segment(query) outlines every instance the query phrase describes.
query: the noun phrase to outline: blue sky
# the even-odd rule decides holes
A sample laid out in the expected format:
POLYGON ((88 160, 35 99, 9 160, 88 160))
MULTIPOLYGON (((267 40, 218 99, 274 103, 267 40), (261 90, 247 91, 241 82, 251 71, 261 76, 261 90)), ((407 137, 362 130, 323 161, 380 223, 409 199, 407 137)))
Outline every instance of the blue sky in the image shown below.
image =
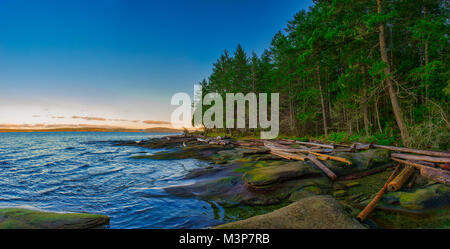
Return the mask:
MULTIPOLYGON (((207 77, 211 71, 212 65, 225 49, 233 51, 240 42, 248 54, 253 50, 259 54, 268 47, 273 36, 277 31, 283 29, 295 13, 312 5, 312 1, 286 0, 275 1, 257 0, 171 0, 167 1, 111 0, 51 0, 0 0, 0 124, 40 124, 79 123, 80 119, 72 119, 71 116, 102 117, 106 119, 147 120, 170 120, 170 97, 177 92, 187 92, 192 94, 194 84, 207 77)), ((103 124, 105 121, 85 119, 86 124, 103 124)), ((113 125, 136 125, 131 122, 127 124, 108 122, 113 125)))

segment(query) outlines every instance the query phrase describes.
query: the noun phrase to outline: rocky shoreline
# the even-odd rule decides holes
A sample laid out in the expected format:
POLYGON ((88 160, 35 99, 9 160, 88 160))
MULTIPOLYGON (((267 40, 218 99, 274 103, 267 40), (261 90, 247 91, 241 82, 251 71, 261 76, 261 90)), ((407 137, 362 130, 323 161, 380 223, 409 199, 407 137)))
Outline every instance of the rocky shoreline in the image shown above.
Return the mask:
POLYGON ((231 139, 221 139, 219 143, 213 142, 205 143, 204 139, 196 137, 173 136, 142 141, 118 142, 117 145, 165 149, 152 155, 143 155, 132 157, 136 159, 168 160, 192 158, 210 162, 208 166, 193 170, 184 177, 195 180, 194 184, 186 186, 166 188, 166 192, 179 197, 196 197, 223 208, 225 215, 231 223, 218 226, 217 228, 429 228, 450 228, 450 186, 427 179, 416 173, 400 190, 385 194, 367 220, 360 222, 355 217, 365 207, 383 186, 395 166, 390 156, 390 151, 383 149, 368 149, 356 152, 341 151, 333 152, 329 155, 347 159, 352 164, 331 160, 326 161, 327 167, 338 176, 334 182, 310 161, 287 160, 266 152, 267 148, 251 141, 241 141, 237 143, 231 139))
MULTIPOLYGON (((195 136, 170 136, 139 141, 118 141, 113 144, 117 146, 134 146, 162 150, 153 154, 133 156, 134 160, 172 160, 192 158, 208 162, 207 166, 192 170, 183 177, 194 182, 190 185, 164 188, 166 192, 177 197, 194 197, 208 202, 213 207, 214 215, 221 218, 224 224, 213 227, 219 229, 284 229, 355 229, 378 228, 450 228, 450 188, 448 184, 432 180, 421 175, 419 171, 414 171, 405 183, 397 190, 385 193, 367 218, 362 221, 356 218, 378 193, 394 170, 396 162, 392 160, 390 151, 382 148, 366 148, 356 150, 346 147, 333 150, 315 148, 310 150, 327 152, 317 156, 336 178, 331 177, 312 160, 289 160, 288 153, 271 153, 270 147, 259 141, 235 141, 231 139, 212 139, 195 136), (336 160, 326 160, 332 157, 336 160)), ((52 229, 72 229, 105 228, 109 223, 109 217, 104 215, 81 213, 62 213, 22 208, 0 208, 0 229, 35 229, 39 228, 52 229)), ((293 145, 284 149, 290 151, 301 151, 306 147, 293 145)))

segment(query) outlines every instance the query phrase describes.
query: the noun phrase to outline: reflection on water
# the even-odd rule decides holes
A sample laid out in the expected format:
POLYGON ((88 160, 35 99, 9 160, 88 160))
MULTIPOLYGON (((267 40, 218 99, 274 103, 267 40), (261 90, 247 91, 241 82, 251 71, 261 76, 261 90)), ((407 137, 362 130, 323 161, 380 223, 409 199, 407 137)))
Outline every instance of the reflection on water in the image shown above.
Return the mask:
POLYGON ((145 153, 153 153, 157 150, 127 146, 114 146, 110 141, 121 140, 139 140, 163 135, 159 134, 137 133, 71 132, 50 133, 0 133, 0 206, 30 206, 42 209, 56 211, 87 212, 105 214, 111 217, 110 228, 202 228, 221 223, 220 217, 215 217, 210 204, 201 200, 186 198, 176 198, 164 192, 163 187, 175 185, 184 185, 191 183, 181 179, 189 170, 206 164, 193 159, 164 161, 131 159, 130 156, 145 153))

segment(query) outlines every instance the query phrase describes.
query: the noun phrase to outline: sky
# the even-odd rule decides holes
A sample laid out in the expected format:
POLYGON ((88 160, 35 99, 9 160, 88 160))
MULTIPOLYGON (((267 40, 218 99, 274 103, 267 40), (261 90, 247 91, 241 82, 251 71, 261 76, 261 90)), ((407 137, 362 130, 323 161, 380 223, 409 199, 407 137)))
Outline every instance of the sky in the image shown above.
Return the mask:
POLYGON ((178 92, 186 92, 193 96, 193 85, 208 77, 212 69, 212 65, 225 49, 232 52, 240 43, 249 54, 253 51, 260 54, 268 47, 274 34, 286 27, 288 20, 292 19, 295 13, 312 5, 312 1, 288 0, 271 1, 265 0, 169 0, 161 1, 123 0, 0 0, 0 127, 75 125, 102 125, 141 128, 167 125, 174 107, 170 105, 171 96, 178 92))

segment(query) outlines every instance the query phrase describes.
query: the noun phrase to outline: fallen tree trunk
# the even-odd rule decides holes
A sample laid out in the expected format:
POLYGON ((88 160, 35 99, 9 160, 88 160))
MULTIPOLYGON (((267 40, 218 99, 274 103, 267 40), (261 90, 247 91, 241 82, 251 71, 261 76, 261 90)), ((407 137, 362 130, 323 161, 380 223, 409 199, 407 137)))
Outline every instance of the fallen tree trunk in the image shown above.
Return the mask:
POLYGON ((357 218, 358 220, 362 221, 372 212, 376 205, 380 200, 385 192, 388 186, 388 185, 396 175, 400 168, 400 164, 399 164, 388 179, 384 185, 372 200, 358 215, 357 218))
POLYGON ((373 147, 376 148, 385 149, 393 151, 403 152, 419 154, 432 156, 445 157, 450 157, 450 153, 448 152, 431 151, 425 150, 411 149, 413 148, 397 147, 392 146, 378 145, 374 144, 373 147))
POLYGON ((308 153, 324 158, 326 158, 325 160, 329 159, 337 161, 343 162, 349 165, 353 164, 345 158, 334 156, 327 155, 314 152, 309 151, 311 152, 308 153))
POLYGON ((305 145, 314 146, 321 147, 325 148, 334 149, 334 146, 330 145, 320 144, 319 143, 305 142, 296 141, 296 143, 305 145))
POLYGON ((354 144, 355 151, 356 150, 367 150, 372 148, 372 144, 365 144, 358 143, 354 144))
POLYGON ((419 170, 421 175, 431 180, 439 182, 448 185, 450 185, 450 171, 438 169, 436 168, 426 166, 416 163, 395 158, 391 158, 395 161, 399 162, 403 164, 412 166, 418 169, 419 170))
POLYGON ((333 181, 335 181, 337 178, 337 176, 324 164, 317 159, 314 155, 310 154, 305 158, 308 158, 312 162, 320 169, 333 181))
POLYGON ((387 190, 390 192, 394 192, 400 189, 409 178, 414 174, 415 170, 415 168, 411 166, 406 166, 388 185, 387 190))
POLYGON ((291 160, 291 158, 284 154, 285 153, 274 151, 270 151, 270 154, 272 154, 288 160, 291 160))
POLYGON ((394 157, 407 160, 422 161, 424 161, 436 163, 450 163, 450 157, 447 158, 443 157, 436 157, 417 155, 406 154, 396 153, 392 153, 391 156, 394 157))
POLYGON ((289 160, 292 159, 303 161, 304 161, 306 157, 305 155, 297 154, 290 153, 281 151, 271 150, 270 153, 289 160))
POLYGON ((332 152, 330 151, 326 151, 323 149, 297 149, 282 145, 277 144, 272 142, 266 141, 264 141, 264 146, 271 150, 284 152, 293 153, 309 153, 309 151, 326 153, 327 152, 332 152))

